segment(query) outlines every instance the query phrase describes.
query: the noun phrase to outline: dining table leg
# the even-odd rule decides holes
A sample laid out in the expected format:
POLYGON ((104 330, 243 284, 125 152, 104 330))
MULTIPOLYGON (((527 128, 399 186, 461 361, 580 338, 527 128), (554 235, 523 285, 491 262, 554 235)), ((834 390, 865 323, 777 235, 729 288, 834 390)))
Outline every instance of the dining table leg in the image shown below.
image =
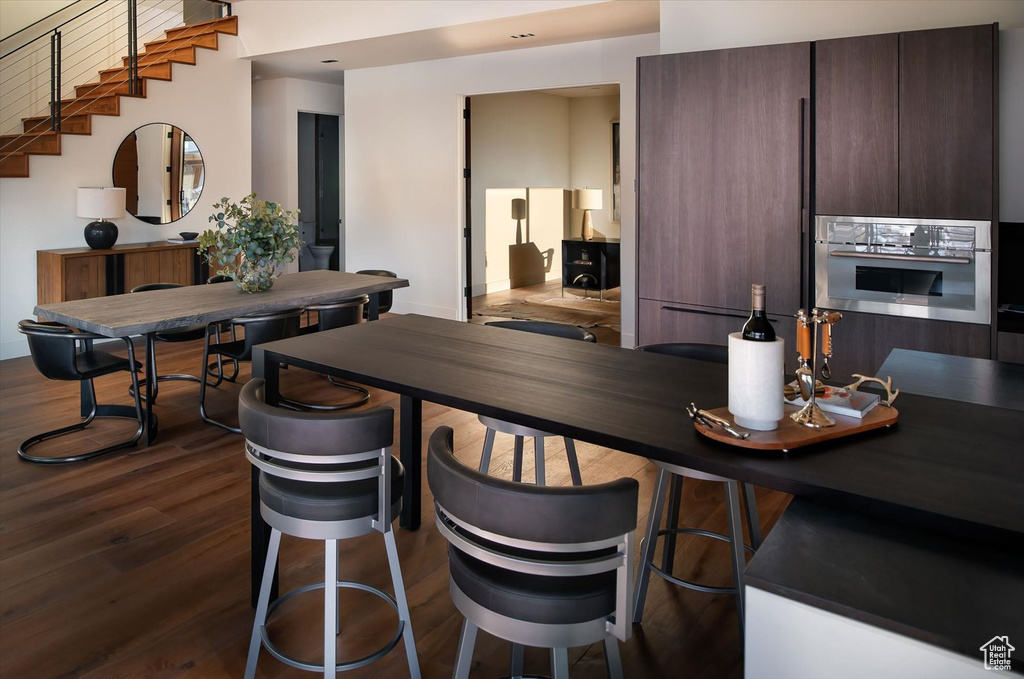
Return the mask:
POLYGON ((421 473, 422 451, 422 400, 408 395, 402 395, 400 405, 400 459, 405 471, 405 482, 403 488, 403 501, 399 526, 408 530, 416 530, 420 527, 421 517, 421 473))
POLYGON ((155 333, 146 333, 145 380, 146 384, 145 395, 145 440, 146 446, 152 445, 158 433, 157 417, 153 412, 154 391, 157 380, 156 364, 153 358, 155 350, 155 333))
MULTIPOLYGON (((257 607, 258 600, 272 529, 263 518, 260 511, 259 490, 260 471, 252 465, 251 472, 250 513, 251 557, 251 604, 253 608, 257 607)), ((267 360, 263 349, 255 346, 252 357, 252 379, 261 378, 265 379, 264 396, 266 404, 275 406, 279 405, 279 382, 280 366, 276 361, 267 360)), ((276 600, 279 593, 279 579, 278 570, 275 565, 270 595, 270 601, 276 600)))

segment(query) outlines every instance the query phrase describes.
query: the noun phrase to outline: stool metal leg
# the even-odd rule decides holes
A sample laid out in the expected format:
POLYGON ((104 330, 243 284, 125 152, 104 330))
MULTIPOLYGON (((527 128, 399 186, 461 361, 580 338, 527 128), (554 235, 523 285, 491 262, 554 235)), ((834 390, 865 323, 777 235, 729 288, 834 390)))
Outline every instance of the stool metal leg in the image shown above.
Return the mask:
POLYGON ((652 501, 645 533, 642 544, 639 572, 634 594, 634 604, 633 623, 641 623, 646 594, 650 579, 650 565, 653 561, 661 515, 664 503, 667 484, 670 473, 660 467, 652 496, 652 501))
POLYGON ((551 648, 552 679, 569 679, 569 669, 567 648, 551 648))
POLYGON ((569 467, 573 485, 580 486, 582 482, 578 460, 575 447, 574 440, 568 437, 564 437, 564 441, 569 467))
POLYGON ((623 679, 623 673, 617 638, 609 634, 604 638, 605 657, 606 667, 608 679, 623 679))
POLYGON ((336 587, 329 587, 328 583, 336 581, 338 570, 338 549, 337 540, 329 540, 325 541, 325 567, 323 649, 323 675, 325 679, 334 679, 336 672, 337 641, 333 629, 337 619, 338 611, 338 592, 336 587))
POLYGON ((752 547, 755 551, 760 548, 762 541, 762 536, 754 488, 751 484, 741 483, 746 517, 752 547))
POLYGON ((480 473, 487 473, 488 471, 496 433, 494 429, 487 427, 479 468, 480 473))
POLYGON ((522 436, 516 435, 514 441, 514 458, 513 481, 518 483, 522 481, 523 458, 524 440, 522 436))
POLYGON ((675 531, 679 526, 679 519, 683 486, 684 482, 683 477, 676 474, 671 474, 671 483, 669 489, 669 498, 665 526, 668 531, 665 540, 665 545, 662 558, 662 570, 668 573, 672 573, 676 543, 676 535, 675 531))
POLYGON ((281 538, 281 531, 272 528, 269 542, 262 582, 259 595, 244 677, 248 679, 254 679, 260 649, 262 644, 262 627, 265 625, 274 572, 276 568, 281 538))
POLYGON ((458 647, 456 660, 453 672, 453 679, 468 679, 472 661, 473 652, 477 635, 478 627, 468 619, 464 619, 458 647))
POLYGON ((384 537, 399 616, 403 624, 403 641, 409 666, 410 675, 412 679, 420 679, 420 673, 414 635, 411 620, 411 616, 399 560, 394 533, 388 525, 384 533, 384 537))
POLYGON ((510 679, 521 679, 524 672, 524 663, 525 647, 520 644, 512 643, 510 653, 510 679))
POLYGON ((545 485, 545 461, 544 436, 534 436, 535 460, 535 484, 539 486, 545 485))
POLYGON ((743 587, 743 575, 746 566, 741 519, 738 482, 734 481, 729 481, 725 483, 727 495, 727 516, 734 575, 734 583, 736 591, 737 613, 740 630, 740 639, 742 643, 744 633, 744 603, 745 595, 743 587))

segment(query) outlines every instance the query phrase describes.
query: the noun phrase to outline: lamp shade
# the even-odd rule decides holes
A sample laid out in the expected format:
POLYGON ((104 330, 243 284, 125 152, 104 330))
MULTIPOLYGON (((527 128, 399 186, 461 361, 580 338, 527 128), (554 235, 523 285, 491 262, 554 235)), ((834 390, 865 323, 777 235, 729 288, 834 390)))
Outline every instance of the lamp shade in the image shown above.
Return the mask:
POLYGON ((76 213, 78 217, 100 220, 123 218, 125 214, 126 196, 126 188, 85 187, 77 189, 76 213))
POLYGON ((518 220, 526 218, 526 200, 521 198, 517 198, 511 200, 511 218, 518 220))
POLYGON ((588 210, 598 210, 602 209, 602 189, 576 189, 573 193, 573 201, 575 209, 588 210))

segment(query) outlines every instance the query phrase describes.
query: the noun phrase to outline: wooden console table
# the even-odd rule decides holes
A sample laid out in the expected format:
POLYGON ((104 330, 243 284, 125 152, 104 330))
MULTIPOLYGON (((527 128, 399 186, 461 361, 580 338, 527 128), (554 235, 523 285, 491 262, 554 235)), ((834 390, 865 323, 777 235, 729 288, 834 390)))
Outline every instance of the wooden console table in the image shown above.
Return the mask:
POLYGON ((100 297, 128 292, 136 286, 146 283, 164 282, 191 285, 204 282, 208 274, 208 266, 198 255, 198 243, 155 242, 119 244, 103 251, 84 247, 37 251, 37 305, 100 297))

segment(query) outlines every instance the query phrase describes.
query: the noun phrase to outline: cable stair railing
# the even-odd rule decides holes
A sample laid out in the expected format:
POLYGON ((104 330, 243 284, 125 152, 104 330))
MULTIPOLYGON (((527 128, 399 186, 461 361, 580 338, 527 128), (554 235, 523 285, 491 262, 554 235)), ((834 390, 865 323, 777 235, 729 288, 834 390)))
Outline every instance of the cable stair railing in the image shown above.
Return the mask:
POLYGON ((0 58, 0 177, 27 177, 29 155, 60 155, 62 134, 90 135, 93 115, 119 115, 121 97, 145 98, 147 80, 171 80, 172 63, 195 65, 197 48, 218 49, 218 33, 237 34, 237 18, 231 15, 230 3, 214 0, 186 3, 179 0, 81 0, 3 40, 0 44, 5 53, 0 58), (80 82, 90 77, 84 84, 68 86, 68 82, 80 82), (8 51, 12 42, 22 43, 8 51))

